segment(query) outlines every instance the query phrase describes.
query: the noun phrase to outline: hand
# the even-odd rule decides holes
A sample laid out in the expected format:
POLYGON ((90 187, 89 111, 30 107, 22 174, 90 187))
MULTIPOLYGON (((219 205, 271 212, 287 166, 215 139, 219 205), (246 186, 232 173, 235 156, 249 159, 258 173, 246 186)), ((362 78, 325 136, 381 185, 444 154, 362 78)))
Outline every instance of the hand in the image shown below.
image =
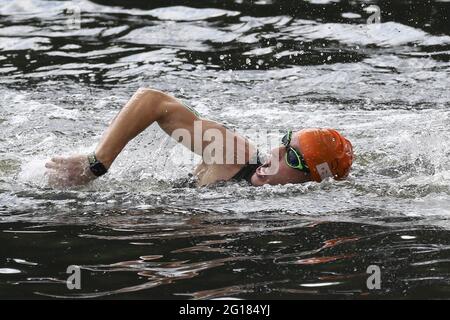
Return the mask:
POLYGON ((87 184, 89 182, 95 179, 96 177, 91 171, 89 167, 89 163, 86 155, 71 155, 73 156, 65 157, 57 156, 52 158, 44 165, 47 169, 46 175, 47 175, 51 186, 67 187, 87 184))

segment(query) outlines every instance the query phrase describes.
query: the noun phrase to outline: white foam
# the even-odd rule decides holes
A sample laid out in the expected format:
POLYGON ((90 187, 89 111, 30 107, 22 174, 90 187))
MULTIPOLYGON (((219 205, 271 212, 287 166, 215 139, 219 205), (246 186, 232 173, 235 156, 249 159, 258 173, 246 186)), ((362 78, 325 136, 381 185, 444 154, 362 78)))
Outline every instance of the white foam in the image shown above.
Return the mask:
POLYGON ((0 44, 0 50, 9 51, 20 50, 24 50, 31 49, 36 51, 39 50, 43 50, 50 49, 49 45, 50 41, 48 38, 40 37, 23 38, 15 37, 2 37, 0 44))
POLYGON ((204 8, 202 9, 183 6, 174 6, 168 7, 159 8, 148 11, 149 15, 156 17, 161 20, 178 20, 185 21, 202 20, 206 19, 219 17, 224 16, 235 16, 241 14, 237 11, 231 11, 219 9, 209 8, 204 8))
POLYGON ((341 16, 344 18, 350 19, 354 19, 361 18, 361 15, 356 13, 349 12, 345 12, 344 14, 343 12, 341 16))
POLYGON ((9 268, 0 268, 0 274, 16 274, 21 273, 21 271, 17 269, 9 268))
POLYGON ((216 30, 218 29, 213 28, 182 23, 174 23, 170 21, 166 22, 162 22, 156 25, 136 29, 119 39, 121 41, 142 44, 172 45, 178 47, 187 47, 191 50, 202 50, 208 46, 203 42, 210 41, 220 43, 228 42, 233 40, 239 36, 239 34, 216 30))
POLYGON ((156 17, 165 20, 195 20, 211 18, 222 16, 234 16, 240 14, 239 12, 220 9, 200 9, 183 6, 176 6, 160 8, 151 10, 133 9, 127 9, 117 6, 108 6, 95 3, 85 0, 60 1, 44 0, 18 0, 14 1, 6 0, 0 0, 0 15, 33 15, 37 17, 47 17, 51 14, 62 14, 66 8, 77 6, 81 9, 81 15, 83 12, 102 13, 116 13, 134 15, 147 15, 156 17))
POLYGON ((335 3, 339 2, 341 0, 306 0, 309 2, 313 4, 323 5, 325 4, 329 4, 334 2, 335 3))
POLYGON ((422 45, 441 45, 450 44, 450 36, 433 36, 421 30, 394 22, 389 22, 377 24, 349 24, 327 23, 323 24, 315 23, 311 23, 305 24, 300 21, 299 25, 287 27, 284 31, 292 36, 297 36, 307 40, 324 39, 335 40, 345 44, 356 45, 374 45, 382 47, 392 47, 410 44, 412 43, 422 45))
POLYGON ((20 172, 18 176, 18 180, 23 183, 30 183, 37 186, 43 186, 47 183, 47 179, 45 176, 46 169, 45 164, 49 159, 36 158, 25 162, 22 166, 20 172))

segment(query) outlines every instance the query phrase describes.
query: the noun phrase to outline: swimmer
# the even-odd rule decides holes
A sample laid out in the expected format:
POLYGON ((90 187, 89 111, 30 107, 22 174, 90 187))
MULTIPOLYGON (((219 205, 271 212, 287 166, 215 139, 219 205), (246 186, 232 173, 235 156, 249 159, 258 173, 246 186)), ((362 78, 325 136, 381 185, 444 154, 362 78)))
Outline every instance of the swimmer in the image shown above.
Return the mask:
POLYGON ((94 152, 88 155, 78 154, 66 157, 58 156, 52 157, 45 165, 50 185, 67 187, 86 184, 106 173, 127 143, 151 125, 156 122, 163 131, 192 151, 202 156, 202 161, 193 172, 198 186, 210 185, 220 181, 235 181, 246 180, 253 186, 286 184, 313 181, 319 182, 329 177, 339 180, 346 179, 353 161, 353 151, 352 144, 334 129, 313 128, 296 131, 287 130, 280 142, 280 146, 272 150, 268 158, 263 162, 256 147, 246 138, 216 122, 200 118, 195 112, 173 97, 158 90, 142 88, 138 90, 118 114, 104 133, 94 152), (210 145, 220 143, 221 153, 210 145))

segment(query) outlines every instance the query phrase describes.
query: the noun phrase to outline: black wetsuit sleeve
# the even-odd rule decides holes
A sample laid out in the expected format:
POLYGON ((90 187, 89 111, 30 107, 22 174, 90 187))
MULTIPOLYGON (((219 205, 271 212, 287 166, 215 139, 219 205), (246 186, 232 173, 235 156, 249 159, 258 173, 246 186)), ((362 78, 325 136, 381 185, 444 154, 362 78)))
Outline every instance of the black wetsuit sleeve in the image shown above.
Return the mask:
POLYGON ((246 180, 246 181, 250 183, 251 182, 251 178, 255 172, 258 167, 262 164, 260 159, 259 152, 260 151, 257 151, 256 156, 256 163, 253 161, 249 161, 237 174, 233 176, 231 180, 238 181, 246 180))
POLYGON ((201 117, 200 113, 191 106, 183 102, 182 101, 183 106, 187 108, 189 110, 199 118, 201 118, 201 117))

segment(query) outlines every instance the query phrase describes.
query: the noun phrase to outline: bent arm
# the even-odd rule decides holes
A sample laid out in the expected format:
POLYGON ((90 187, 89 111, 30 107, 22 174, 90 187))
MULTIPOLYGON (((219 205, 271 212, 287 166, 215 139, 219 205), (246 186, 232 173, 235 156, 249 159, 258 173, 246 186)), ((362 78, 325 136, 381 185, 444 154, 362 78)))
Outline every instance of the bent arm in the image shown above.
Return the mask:
POLYGON ((154 122, 161 118, 161 105, 164 97, 163 93, 155 90, 145 89, 139 89, 126 104, 107 129, 103 135, 95 151, 97 157, 108 169, 115 159, 126 145, 130 141, 154 122))
POLYGON ((151 89, 139 89, 120 112, 105 132, 95 151, 98 158, 108 169, 129 141, 155 122, 169 135, 174 138, 192 151, 202 156, 204 160, 212 156, 207 150, 208 145, 219 137, 223 142, 223 163, 229 163, 230 158, 237 162, 236 154, 242 155, 247 159, 254 150, 250 143, 244 138, 214 121, 202 120, 176 99, 162 92, 151 89), (180 131, 186 133, 191 139, 181 138, 180 131), (226 147, 231 138, 233 142, 233 147, 226 147))

